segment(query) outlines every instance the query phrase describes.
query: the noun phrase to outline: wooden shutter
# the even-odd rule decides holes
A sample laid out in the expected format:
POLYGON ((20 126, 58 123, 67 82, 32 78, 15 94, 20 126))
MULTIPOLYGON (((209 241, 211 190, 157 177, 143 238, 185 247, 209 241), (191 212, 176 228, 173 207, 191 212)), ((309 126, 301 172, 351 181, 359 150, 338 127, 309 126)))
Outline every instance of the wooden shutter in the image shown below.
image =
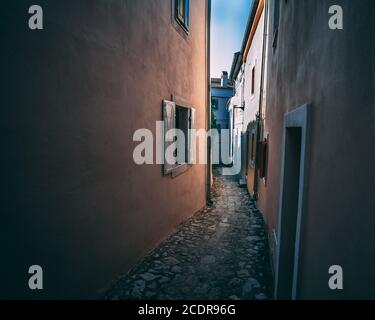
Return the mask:
POLYGON ((196 128, 196 110, 193 108, 191 108, 190 111, 190 126, 189 139, 188 144, 189 142, 188 162, 189 164, 193 164, 194 161, 195 163, 196 153, 196 134, 195 136, 196 128))
POLYGON ((163 150, 164 158, 164 164, 163 168, 164 174, 165 175, 171 174, 173 169, 175 166, 175 164, 168 163, 167 159, 166 158, 166 151, 168 147, 172 144, 173 144, 173 140, 167 139, 166 140, 166 135, 169 130, 174 129, 175 129, 176 123, 176 106, 174 102, 165 100, 163 102, 163 110, 164 132, 164 152, 163 150))

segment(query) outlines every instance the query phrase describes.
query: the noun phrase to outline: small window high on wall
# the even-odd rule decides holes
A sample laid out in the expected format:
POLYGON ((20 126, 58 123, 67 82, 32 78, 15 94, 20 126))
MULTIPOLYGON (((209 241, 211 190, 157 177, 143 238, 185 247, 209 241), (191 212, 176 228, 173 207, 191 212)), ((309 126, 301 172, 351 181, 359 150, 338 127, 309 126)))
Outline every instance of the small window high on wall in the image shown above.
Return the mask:
POLYGON ((190 17, 190 0, 175 0, 175 17, 178 23, 187 31, 189 31, 190 17))

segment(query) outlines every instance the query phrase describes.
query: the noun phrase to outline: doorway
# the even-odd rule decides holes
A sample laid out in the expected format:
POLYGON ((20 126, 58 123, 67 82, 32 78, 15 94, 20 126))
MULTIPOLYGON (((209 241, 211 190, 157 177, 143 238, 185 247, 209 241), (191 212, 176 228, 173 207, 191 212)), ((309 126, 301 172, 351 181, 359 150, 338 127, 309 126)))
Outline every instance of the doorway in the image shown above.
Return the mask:
POLYGON ((305 105, 285 115, 284 124, 282 166, 280 192, 280 199, 278 229, 278 234, 276 264, 276 272, 275 295, 277 299, 297 299, 298 293, 298 269, 300 261, 301 236, 303 223, 307 190, 307 186, 310 133, 310 105, 305 105))

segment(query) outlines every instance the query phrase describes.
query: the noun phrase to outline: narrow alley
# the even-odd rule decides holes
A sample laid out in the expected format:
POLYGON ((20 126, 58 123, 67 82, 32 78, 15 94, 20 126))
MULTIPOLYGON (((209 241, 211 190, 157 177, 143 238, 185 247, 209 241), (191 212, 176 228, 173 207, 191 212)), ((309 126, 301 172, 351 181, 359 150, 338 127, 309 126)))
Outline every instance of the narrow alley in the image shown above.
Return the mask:
POLYGON ((245 188, 240 188, 234 177, 226 177, 219 175, 215 172, 213 199, 213 206, 198 213, 177 228, 177 232, 166 239, 163 243, 119 281, 106 297, 110 299, 156 299, 227 299, 240 300, 254 299, 261 300, 268 299, 272 296, 271 291, 272 283, 268 256, 266 231, 261 214, 255 207, 245 188))

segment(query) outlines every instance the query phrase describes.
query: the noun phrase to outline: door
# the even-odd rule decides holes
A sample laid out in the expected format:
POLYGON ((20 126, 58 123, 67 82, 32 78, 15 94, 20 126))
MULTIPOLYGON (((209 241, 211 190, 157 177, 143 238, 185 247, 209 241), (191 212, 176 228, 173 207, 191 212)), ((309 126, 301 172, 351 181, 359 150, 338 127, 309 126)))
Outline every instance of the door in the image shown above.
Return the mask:
POLYGON ((277 299, 297 299, 299 280, 298 273, 300 261, 300 251, 302 239, 303 228, 303 221, 305 214, 305 202, 308 190, 308 167, 310 144, 310 105, 305 105, 285 115, 284 124, 282 167, 280 186, 280 203, 279 210, 277 252, 276 263, 276 274, 275 295, 277 299))

